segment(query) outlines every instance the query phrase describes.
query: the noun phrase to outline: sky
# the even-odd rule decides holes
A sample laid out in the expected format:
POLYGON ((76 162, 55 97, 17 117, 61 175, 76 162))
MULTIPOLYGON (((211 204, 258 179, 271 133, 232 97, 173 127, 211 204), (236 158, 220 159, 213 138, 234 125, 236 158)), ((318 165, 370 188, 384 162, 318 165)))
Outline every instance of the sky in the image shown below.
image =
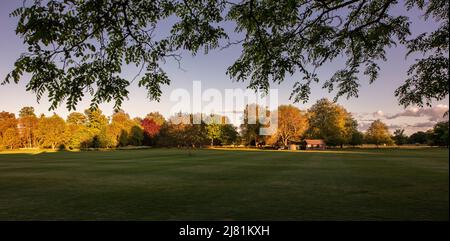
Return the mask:
MULTIPOLYGON (((398 46, 387 50, 387 61, 380 63, 381 70, 378 80, 369 86, 366 76, 361 76, 360 80, 361 86, 358 98, 347 99, 341 97, 337 102, 345 107, 359 122, 360 130, 364 131, 373 120, 380 119, 387 124, 391 131, 403 127, 408 135, 416 131, 430 129, 437 121, 441 121, 444 112, 448 110, 448 97, 441 101, 433 103, 432 107, 419 108, 412 106, 405 108, 399 105, 394 93, 395 89, 401 85, 406 78, 406 72, 417 56, 411 56, 405 59, 406 51, 404 46, 398 46)), ((183 88, 192 93, 193 81, 201 81, 202 89, 215 88, 223 94, 225 89, 245 88, 248 83, 235 83, 226 74, 226 70, 239 56, 241 52, 241 46, 234 46, 223 50, 213 50, 207 55, 200 54, 193 56, 184 54, 181 64, 182 70, 175 62, 169 62, 163 67, 171 79, 171 85, 162 87, 163 93, 159 102, 151 101, 147 98, 146 89, 138 87, 136 81, 129 86, 129 99, 122 104, 122 108, 133 117, 144 117, 147 113, 157 111, 167 117, 171 115, 170 111, 176 103, 169 98, 175 89, 183 88)), ((4 79, 7 74, 12 70, 14 61, 27 49, 18 35, 14 32, 18 19, 9 17, 9 13, 20 5, 23 1, 9 0, 2 0, 0 6, 0 80, 4 79)), ((53 112, 63 117, 67 116, 69 112, 63 104, 55 110, 49 111, 50 105, 46 98, 42 98, 38 103, 35 94, 31 92, 27 92, 25 87, 29 79, 29 75, 25 75, 19 83, 0 86, 0 111, 6 111, 16 113, 24 106, 33 106, 37 114, 51 115, 53 112)), ((289 77, 281 84, 272 84, 271 88, 278 89, 279 96, 278 104, 292 104, 303 110, 307 109, 319 99, 324 98, 332 99, 336 93, 329 93, 321 87, 321 83, 313 85, 308 103, 293 103, 289 98, 296 76, 289 77)), ((410 17, 412 36, 435 29, 438 25, 430 20, 424 21, 420 11, 413 10, 406 13, 403 7, 390 10, 398 13, 402 13, 410 17)), ((322 67, 318 74, 322 82, 330 77, 339 67, 339 60, 322 67)), ((77 111, 81 112, 90 106, 90 98, 87 94, 77 106, 77 111)), ((137 68, 125 67, 122 75, 128 79, 132 79, 138 72, 137 68)), ((113 114, 113 102, 99 105, 103 112, 107 115, 113 114)), ((208 103, 203 101, 203 105, 208 103)))

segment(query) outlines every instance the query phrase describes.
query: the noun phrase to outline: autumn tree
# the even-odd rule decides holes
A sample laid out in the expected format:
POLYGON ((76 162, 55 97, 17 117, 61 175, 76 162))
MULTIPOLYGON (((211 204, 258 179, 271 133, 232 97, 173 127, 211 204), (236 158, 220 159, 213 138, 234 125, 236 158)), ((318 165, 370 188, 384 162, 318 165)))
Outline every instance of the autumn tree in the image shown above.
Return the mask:
POLYGON ((162 115, 158 112, 151 112, 147 114, 145 118, 149 120, 153 120, 158 126, 162 126, 166 121, 163 115, 162 115))
POLYGON ((143 130, 138 121, 131 119, 129 115, 122 110, 118 110, 112 115, 111 119, 111 123, 105 128, 101 131, 100 140, 101 146, 111 147, 120 146, 133 145, 137 146, 142 144, 142 141, 144 137, 143 130))
POLYGON ((30 148, 34 147, 36 144, 36 132, 38 125, 38 119, 35 114, 34 112, 34 108, 32 107, 23 107, 19 112, 19 130, 23 145, 24 146, 30 148))
POLYGON ((35 113, 34 107, 23 107, 19 112, 19 116, 20 118, 28 116, 36 116, 35 113))
POLYGON ((13 113, 3 111, 1 112, 0 113, 0 147, 3 146, 11 149, 16 147, 21 144, 20 143, 18 130, 17 126, 18 122, 13 113))
POLYGON ((388 145, 393 144, 393 141, 390 136, 388 128, 383 122, 379 120, 374 120, 369 127, 366 132, 366 139, 368 143, 375 144, 377 147, 382 144, 386 144, 388 145))
POLYGON ((184 144, 182 140, 182 135, 184 132, 187 125, 183 124, 184 123, 175 124, 170 121, 169 121, 163 125, 160 130, 159 138, 158 138, 156 143, 158 146, 171 147, 179 147, 183 145, 184 144))
POLYGON ((108 118, 104 115, 100 109, 86 109, 85 111, 85 115, 87 118, 86 126, 92 130, 94 132, 98 132, 108 124, 108 118))
POLYGON ((290 105, 282 105, 278 107, 278 128, 276 134, 275 134, 284 146, 288 146, 289 142, 295 141, 299 141, 308 127, 308 120, 306 114, 301 112, 297 107, 290 105))
POLYGON ((155 119, 148 119, 146 116, 141 122, 141 126, 143 127, 144 137, 144 143, 151 145, 154 145, 156 142, 155 138, 160 132, 162 126, 163 124, 164 126, 164 122, 163 121, 162 125, 158 125, 154 120, 155 119))
POLYGON ((73 112, 68 115, 66 122, 67 126, 66 137, 66 144, 67 148, 72 149, 86 148, 90 146, 92 139, 94 135, 91 130, 87 127, 88 119, 83 113, 73 112))
POLYGON ((187 144, 183 142, 183 137, 188 124, 184 124, 191 120, 188 114, 179 113, 175 115, 170 117, 169 118, 166 123, 161 126, 159 137, 157 140, 157 145, 161 146, 170 147, 180 147, 187 144), (185 121, 181 120, 185 119, 185 121))
POLYGON ((87 118, 83 113, 75 112, 71 112, 67 117, 66 123, 68 124, 79 125, 86 125, 87 123, 87 118))
POLYGON ((112 116, 111 124, 109 125, 109 129, 111 133, 115 140, 114 142, 116 147, 117 146, 124 146, 128 145, 128 141, 129 139, 128 135, 131 128, 131 121, 129 115, 122 110, 115 112, 112 116))
POLYGON ((19 132, 17 128, 9 128, 5 130, 0 137, 0 147, 3 146, 10 149, 14 149, 20 146, 20 139, 18 138, 19 134, 19 132))
POLYGON ((65 141, 66 133, 65 135, 66 127, 66 123, 62 118, 55 114, 50 117, 41 116, 39 119, 38 130, 37 128, 36 135, 40 146, 45 147, 49 147, 54 150, 58 145, 62 145, 65 141))
POLYGON ((85 141, 81 143, 81 146, 86 147, 92 147, 97 148, 102 147, 102 141, 100 136, 104 136, 104 132, 109 122, 108 118, 104 115, 100 109, 96 108, 85 109, 84 113, 87 119, 85 126, 86 128, 80 135, 81 138, 85 139, 85 141), (86 140, 85 137, 90 137, 86 140))
POLYGON ((14 113, 11 113, 3 111, 1 112, 0 113, 0 135, 7 129, 17 127, 17 121, 14 113))
MULTIPOLYGON (((170 117, 167 122, 162 125, 159 136, 157 141, 157 145, 163 146, 176 147, 183 147, 194 148, 202 146, 207 144, 208 140, 206 126, 207 126, 203 121, 199 124, 193 124, 193 121, 195 114, 179 113, 175 115, 170 117)), ((200 115, 197 117, 201 117, 200 115)))
POLYGON ((130 144, 131 136, 131 131, 134 126, 138 124, 134 122, 134 121, 130 119, 129 115, 122 110, 118 110, 120 111, 117 111, 112 115, 111 122, 107 129, 108 134, 105 136, 110 136, 113 138, 112 143, 113 146, 125 146, 130 144))
POLYGON ((357 123, 349 112, 348 112, 341 106, 326 99, 319 99, 308 111, 308 117, 309 127, 306 135, 312 138, 324 139, 327 145, 334 146, 346 144, 349 143, 353 133, 357 131, 357 123))

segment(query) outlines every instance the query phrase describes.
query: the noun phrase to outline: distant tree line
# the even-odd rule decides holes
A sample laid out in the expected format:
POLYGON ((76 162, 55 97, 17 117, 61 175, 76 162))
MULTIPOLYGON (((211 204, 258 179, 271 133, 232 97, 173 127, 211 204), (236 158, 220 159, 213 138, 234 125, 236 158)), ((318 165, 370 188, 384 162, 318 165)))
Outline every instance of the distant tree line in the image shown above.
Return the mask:
POLYGON ((48 117, 44 115, 37 116, 33 107, 24 107, 19 112, 18 118, 12 113, 0 112, 0 149, 35 148, 68 149, 103 148, 111 148, 129 146, 192 147, 229 145, 262 146, 280 147, 298 143, 305 139, 323 139, 328 146, 342 147, 345 145, 356 146, 364 144, 387 145, 421 144, 425 145, 448 146, 448 121, 437 123, 434 128, 425 132, 419 131, 409 136, 405 135, 403 129, 398 129, 391 135, 386 124, 378 120, 374 121, 365 133, 358 130, 358 123, 344 107, 326 99, 320 99, 309 110, 303 111, 292 105, 281 105, 274 111, 255 104, 247 105, 243 112, 243 121, 239 128, 230 123, 229 119, 225 116, 215 115, 179 113, 166 120, 159 112, 151 112, 143 118, 132 118, 122 110, 115 111, 110 117, 105 116, 100 109, 86 109, 84 113, 76 112, 70 113, 65 120, 56 114, 48 117), (271 135, 261 135, 260 128, 269 128, 273 123, 261 120, 276 113, 278 124, 271 135), (194 124, 194 119, 201 120, 199 124, 194 124))
POLYGON ((394 131, 393 139, 396 145, 413 144, 418 144, 436 146, 449 146, 449 138, 448 134, 449 130, 449 121, 443 122, 438 122, 433 128, 426 131, 419 131, 412 134, 408 136, 404 134, 404 129, 398 129, 394 131))
POLYGON ((6 149, 25 148, 75 149, 98 148, 109 148, 129 146, 154 146, 175 147, 192 146, 197 147, 209 145, 223 145, 238 144, 238 133, 236 127, 229 123, 222 117, 222 122, 206 124, 204 121, 197 125, 192 124, 178 123, 173 120, 177 118, 193 118, 194 115, 181 113, 167 120, 158 112, 151 112, 144 117, 131 119, 129 115, 122 110, 117 111, 110 117, 105 116, 100 109, 86 109, 84 113, 73 112, 68 115, 66 120, 55 114, 49 117, 43 115, 37 116, 33 107, 25 107, 20 110, 18 118, 12 113, 0 112, 0 148, 6 149))

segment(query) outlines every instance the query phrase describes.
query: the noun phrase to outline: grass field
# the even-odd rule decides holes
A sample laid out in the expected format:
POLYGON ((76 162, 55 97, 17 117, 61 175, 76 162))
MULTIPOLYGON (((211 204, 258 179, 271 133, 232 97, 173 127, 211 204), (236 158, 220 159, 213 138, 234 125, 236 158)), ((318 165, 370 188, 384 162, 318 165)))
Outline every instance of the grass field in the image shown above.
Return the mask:
POLYGON ((410 149, 356 150, 312 152, 212 150, 198 150, 190 157, 185 150, 167 149, 144 150, 37 153, 0 153, 0 220, 449 220, 449 149, 410 149))

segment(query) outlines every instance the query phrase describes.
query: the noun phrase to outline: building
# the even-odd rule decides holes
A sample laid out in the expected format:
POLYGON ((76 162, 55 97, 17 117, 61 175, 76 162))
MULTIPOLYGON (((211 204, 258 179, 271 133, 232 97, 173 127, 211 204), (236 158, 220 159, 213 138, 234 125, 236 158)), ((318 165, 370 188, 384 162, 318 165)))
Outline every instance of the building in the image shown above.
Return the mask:
POLYGON ((321 150, 326 149, 326 145, 324 140, 322 139, 306 139, 302 142, 301 149, 307 150, 312 149, 317 149, 321 150))
POLYGON ((288 146, 289 150, 298 150, 299 148, 299 146, 295 144, 291 144, 288 146))

